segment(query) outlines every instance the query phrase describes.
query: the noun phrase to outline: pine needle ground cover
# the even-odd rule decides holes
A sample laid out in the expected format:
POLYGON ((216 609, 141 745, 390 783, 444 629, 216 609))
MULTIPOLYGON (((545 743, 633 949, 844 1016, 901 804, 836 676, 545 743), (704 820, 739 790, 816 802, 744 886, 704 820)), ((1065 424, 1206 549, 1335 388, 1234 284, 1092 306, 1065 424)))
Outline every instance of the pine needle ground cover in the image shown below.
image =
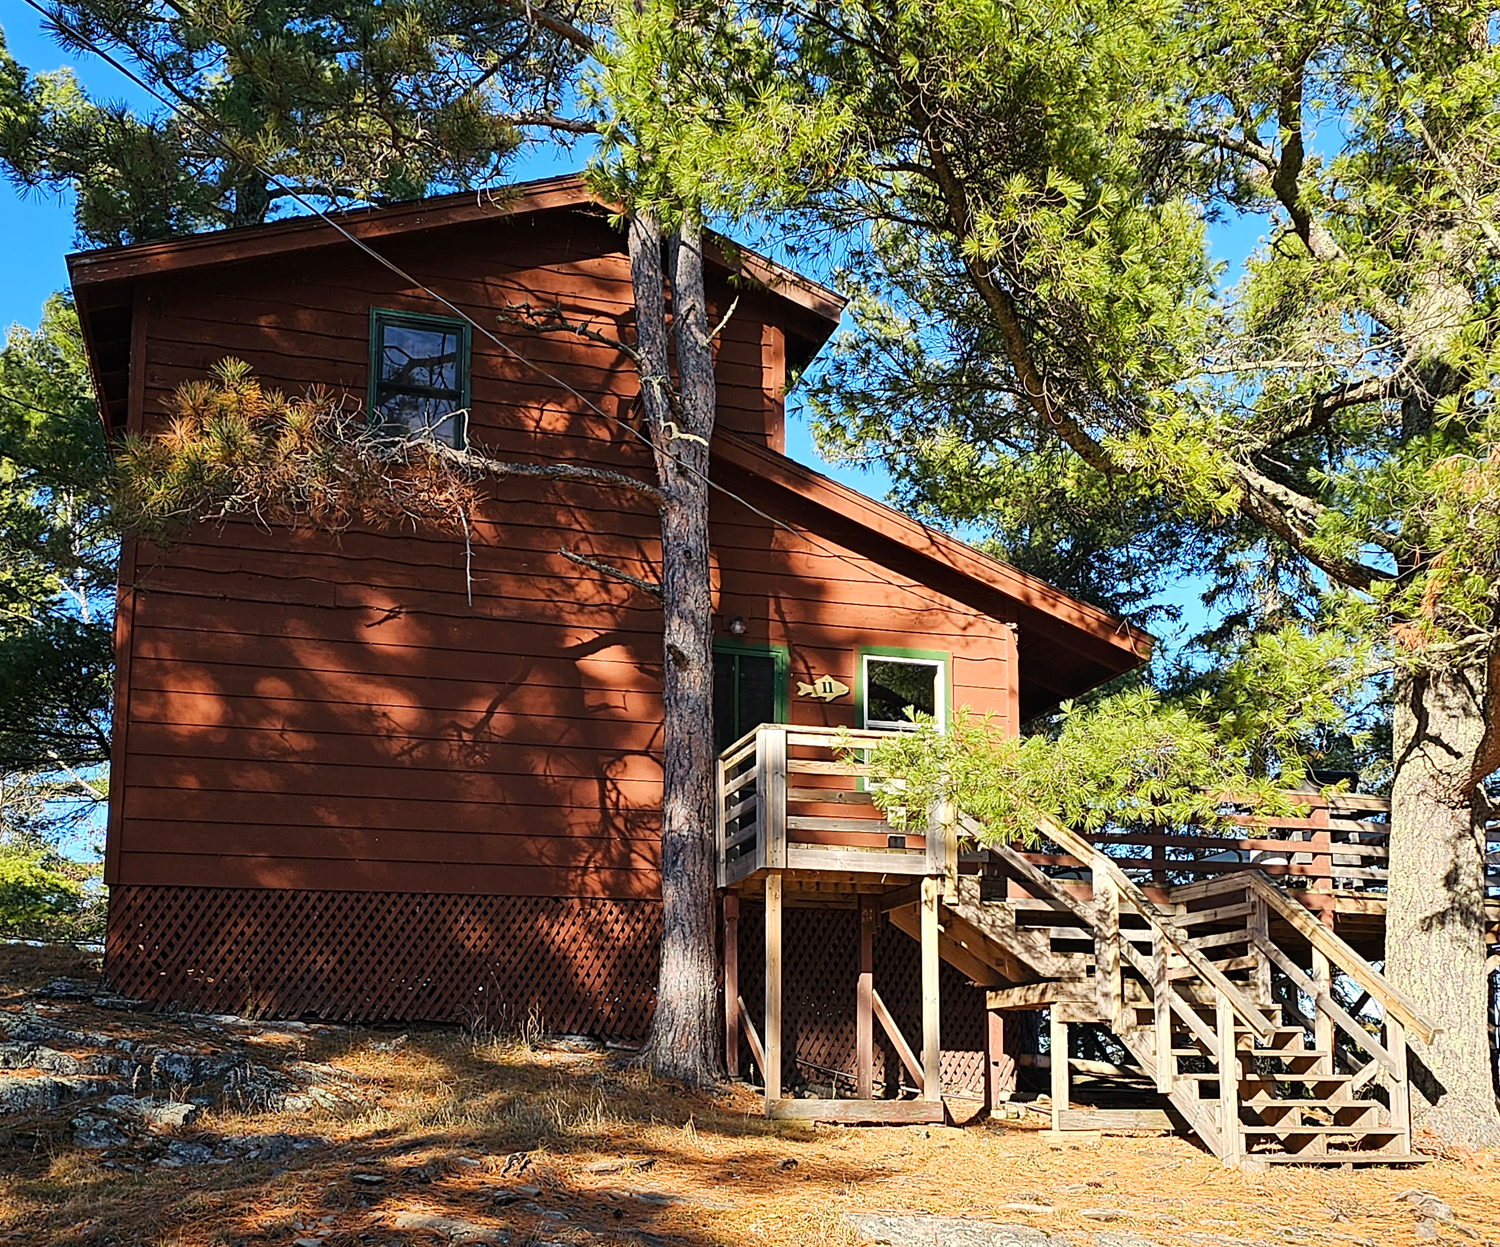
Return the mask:
MULTIPOLYGON (((99 1097, 8 1115, 0 1128, 0 1240, 38 1244, 148 1244, 169 1247, 312 1244, 429 1247, 487 1233, 510 1244, 680 1245, 684 1247, 865 1243, 848 1218, 872 1212, 973 1218, 1025 1227, 1079 1247, 1205 1247, 1279 1243, 1395 1247, 1432 1241, 1405 1191, 1431 1191, 1479 1241, 1500 1242, 1500 1153, 1449 1154, 1418 1170, 1227 1170, 1187 1139, 1155 1134, 1052 1143, 1028 1123, 990 1122, 947 1128, 842 1128, 766 1123, 754 1092, 738 1086, 719 1096, 683 1092, 629 1067, 626 1055, 523 1036, 478 1035, 458 1029, 255 1028, 50 998, 33 990, 53 976, 88 972, 64 953, 0 948, 0 1019, 9 1027, 53 1027, 129 1043, 132 1051, 235 1052, 270 1079, 309 1070, 332 1071, 331 1087, 352 1089, 310 1107, 256 1107, 228 1081, 200 1087, 164 1079, 129 1090, 152 1101, 203 1100, 192 1123, 138 1129, 119 1147, 80 1146, 78 1121, 99 1120, 99 1097)), ((1443 1240, 1471 1241, 1450 1225, 1438 1225, 1443 1240)), ((87 1052, 57 1040, 53 1050, 87 1052)), ((954 1101, 960 1119, 975 1106, 954 1101)))

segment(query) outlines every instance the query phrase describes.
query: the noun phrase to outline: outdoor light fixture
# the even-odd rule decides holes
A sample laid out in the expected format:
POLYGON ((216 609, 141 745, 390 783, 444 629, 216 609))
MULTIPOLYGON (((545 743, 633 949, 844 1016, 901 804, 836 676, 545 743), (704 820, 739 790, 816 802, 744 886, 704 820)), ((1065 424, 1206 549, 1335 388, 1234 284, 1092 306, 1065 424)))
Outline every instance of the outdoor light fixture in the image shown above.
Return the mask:
POLYGON ((728 623, 728 632, 734 636, 743 636, 746 631, 746 624, 742 616, 733 616, 728 623))

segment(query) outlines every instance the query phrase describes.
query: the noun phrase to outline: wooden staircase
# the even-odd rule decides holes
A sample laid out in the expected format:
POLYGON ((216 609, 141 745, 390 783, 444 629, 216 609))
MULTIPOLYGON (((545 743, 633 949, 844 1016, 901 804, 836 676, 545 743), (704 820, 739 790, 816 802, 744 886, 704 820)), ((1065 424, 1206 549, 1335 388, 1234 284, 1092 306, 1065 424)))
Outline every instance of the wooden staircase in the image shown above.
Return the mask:
MULTIPOLYGON (((1068 1052, 1068 1026, 1094 1022, 1108 1027, 1155 1090, 1224 1163, 1387 1164, 1422 1160, 1412 1152, 1406 1032, 1431 1040, 1434 1026, 1351 947, 1255 870, 1165 890, 1165 899, 1150 900, 1115 861, 1060 826, 1044 831, 1056 845, 1089 865, 1092 900, 1081 898, 1065 880, 1051 878, 1009 847, 991 852, 992 869, 980 875, 950 878, 942 908, 939 954, 988 990, 991 1009, 1050 1008, 1053 1054, 1068 1052), (992 899, 986 895, 996 874, 1023 880, 1034 899, 992 899), (1333 991, 1336 975, 1356 985, 1361 999, 1351 1012, 1333 991), (1359 1019, 1369 1001, 1380 1007, 1380 1025, 1359 1019)), ((1052 1060, 1054 1127, 1068 1128, 1068 1061, 1052 1060)), ((894 924, 915 934, 913 912, 899 906, 890 911, 894 924)))

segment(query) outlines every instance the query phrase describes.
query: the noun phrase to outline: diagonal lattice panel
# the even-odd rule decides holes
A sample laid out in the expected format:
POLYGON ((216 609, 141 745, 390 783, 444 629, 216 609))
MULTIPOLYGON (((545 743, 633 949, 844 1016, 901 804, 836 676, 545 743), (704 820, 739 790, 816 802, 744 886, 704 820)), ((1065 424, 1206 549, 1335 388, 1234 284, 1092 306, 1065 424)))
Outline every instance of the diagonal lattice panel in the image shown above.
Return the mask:
POLYGON ((503 1028, 534 1018, 545 1030, 638 1038, 645 1035, 653 1007, 661 908, 654 902, 562 898, 125 886, 111 889, 105 968, 116 991, 155 1003, 177 1003, 208 1011, 291 1017, 310 1015, 342 1020, 447 1020, 503 1028))

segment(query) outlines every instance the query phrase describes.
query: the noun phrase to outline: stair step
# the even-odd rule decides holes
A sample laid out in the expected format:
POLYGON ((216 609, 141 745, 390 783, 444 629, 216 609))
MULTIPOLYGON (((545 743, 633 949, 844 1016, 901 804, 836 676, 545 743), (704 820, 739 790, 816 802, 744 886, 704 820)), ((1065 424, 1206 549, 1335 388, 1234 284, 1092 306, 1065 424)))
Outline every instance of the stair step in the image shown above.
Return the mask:
MULTIPOLYGON (((1260 1057, 1283 1060, 1306 1059, 1321 1059, 1330 1057, 1334 1054, 1326 1050, 1261 1049, 1241 1046, 1235 1049, 1240 1056, 1260 1057)), ((1191 1048, 1172 1047, 1171 1054, 1175 1056, 1217 1056, 1200 1046, 1191 1048)))
MULTIPOLYGON (((1321 1083, 1347 1083, 1351 1076, 1346 1074, 1321 1074, 1298 1072, 1278 1072, 1272 1075, 1264 1075, 1256 1073, 1241 1073, 1236 1080, 1242 1083, 1250 1082, 1263 1083, 1286 1082, 1321 1083)), ((1217 1071, 1204 1073, 1176 1073, 1175 1078, 1180 1081, 1207 1081, 1216 1082, 1220 1080, 1220 1075, 1217 1071)))
POLYGON ((1283 1124, 1271 1126, 1261 1125, 1250 1126, 1242 1123, 1239 1130, 1242 1136, 1263 1137, 1273 1135, 1295 1135, 1344 1134, 1357 1135, 1362 1138, 1399 1136, 1403 1131, 1393 1127, 1376 1127, 1352 1125, 1309 1125, 1283 1124))
POLYGON ((1433 1157, 1421 1154, 1351 1151, 1336 1151, 1316 1154, 1296 1153, 1249 1153, 1247 1158, 1271 1164, 1328 1165, 1344 1165, 1349 1164, 1366 1165, 1417 1164, 1431 1163, 1433 1157))

